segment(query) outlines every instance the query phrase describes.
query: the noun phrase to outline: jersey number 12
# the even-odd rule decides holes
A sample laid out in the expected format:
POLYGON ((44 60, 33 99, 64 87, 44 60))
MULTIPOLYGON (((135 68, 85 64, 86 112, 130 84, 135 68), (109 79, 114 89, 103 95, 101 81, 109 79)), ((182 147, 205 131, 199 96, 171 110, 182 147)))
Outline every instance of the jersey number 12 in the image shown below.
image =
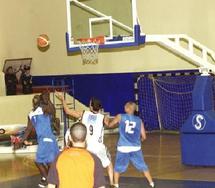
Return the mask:
POLYGON ((131 121, 127 120, 125 122, 126 127, 125 125, 125 132, 129 134, 134 134, 134 129, 136 126, 136 122, 131 121))

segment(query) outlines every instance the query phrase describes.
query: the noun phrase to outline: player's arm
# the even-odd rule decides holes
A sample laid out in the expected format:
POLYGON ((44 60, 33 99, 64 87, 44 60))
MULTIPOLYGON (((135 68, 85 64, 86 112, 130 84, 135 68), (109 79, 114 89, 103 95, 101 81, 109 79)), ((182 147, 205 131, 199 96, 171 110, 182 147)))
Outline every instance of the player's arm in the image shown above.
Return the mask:
POLYGON ((144 125, 142 121, 141 122, 141 135, 142 141, 146 140, 146 133, 144 125))
POLYGON ((106 115, 105 116, 103 122, 105 126, 108 126, 110 121, 109 117, 106 115))
POLYGON ((33 129, 33 126, 29 118, 28 119, 28 124, 26 129, 25 130, 24 135, 19 143, 15 143, 14 146, 14 148, 12 149, 16 150, 22 148, 24 144, 26 145, 30 145, 34 144, 32 142, 28 142, 26 139, 28 138, 30 134, 33 129))
POLYGON ((83 114, 84 113, 76 110, 70 109, 68 108, 70 107, 68 107, 66 102, 62 93, 58 92, 55 92, 56 97, 62 102, 64 110, 66 114, 78 119, 79 118, 81 118, 83 114))
POLYGON ((27 128, 25 130, 24 134, 22 138, 22 142, 26 145, 32 145, 32 143, 27 141, 27 140, 33 129, 33 126, 31 121, 28 116, 28 121, 27 128))
POLYGON ((121 120, 121 116, 119 113, 118 115, 114 117, 112 121, 109 121, 108 125, 107 126, 107 127, 112 128, 118 125, 118 124, 121 120))

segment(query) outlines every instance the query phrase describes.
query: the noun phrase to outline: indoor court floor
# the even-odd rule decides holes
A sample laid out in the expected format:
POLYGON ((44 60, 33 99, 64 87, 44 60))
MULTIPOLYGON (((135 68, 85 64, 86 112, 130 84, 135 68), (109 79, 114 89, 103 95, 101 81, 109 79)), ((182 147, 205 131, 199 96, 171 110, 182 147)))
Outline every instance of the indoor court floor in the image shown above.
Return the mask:
MULTIPOLYGON (((215 180, 214 176, 215 172, 215 168, 197 167, 185 166, 181 164, 180 151, 180 141, 179 135, 175 134, 162 134, 154 133, 152 134, 148 134, 148 138, 143 144, 143 148, 145 159, 149 166, 151 172, 156 183, 156 188, 215 188, 215 180)), ((1 154, 0 161, 1 166, 0 169, 0 188, 36 188, 39 180, 38 172, 33 163, 34 154, 23 155, 6 155, 1 154)), ((131 165, 128 170, 121 179, 121 188, 133 188, 148 187, 145 179, 141 178, 141 174, 135 170, 131 165)), ((118 136, 116 135, 105 135, 105 142, 110 150, 113 160, 115 157, 115 148, 118 136)))

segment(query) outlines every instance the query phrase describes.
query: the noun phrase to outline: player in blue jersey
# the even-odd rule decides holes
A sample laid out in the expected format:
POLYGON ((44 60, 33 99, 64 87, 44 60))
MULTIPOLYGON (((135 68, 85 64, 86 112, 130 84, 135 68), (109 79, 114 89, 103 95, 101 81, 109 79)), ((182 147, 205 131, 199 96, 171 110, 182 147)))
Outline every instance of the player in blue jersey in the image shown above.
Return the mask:
MULTIPOLYGON (((134 165, 136 169, 143 173, 147 179, 151 187, 155 187, 154 183, 150 174, 148 167, 145 162, 143 156, 143 154, 141 148, 141 141, 143 141, 146 139, 146 135, 144 125, 142 121, 139 117, 134 115, 134 114, 136 110, 136 104, 133 102, 127 102, 125 106, 125 110, 126 114, 120 114, 115 117, 112 121, 108 123, 108 127, 113 127, 117 125, 119 125, 119 138, 115 163, 114 172, 114 183, 116 188, 120 187, 119 186, 119 182, 120 174, 125 172, 126 171, 130 161, 134 165)), ((106 121, 108 121, 107 118, 106 121)))
POLYGON ((35 163, 40 172, 41 176, 41 182, 37 185, 40 187, 46 187, 47 185, 47 177, 49 168, 51 164, 55 159, 59 153, 59 150, 57 142, 55 137, 52 131, 51 124, 51 117, 53 109, 48 105, 41 105, 42 101, 41 100, 43 97, 36 95, 33 99, 33 110, 29 113, 28 120, 28 125, 25 131, 22 141, 25 145, 30 145, 33 143, 28 142, 27 139, 31 132, 33 128, 35 129, 37 137, 38 146, 35 163))

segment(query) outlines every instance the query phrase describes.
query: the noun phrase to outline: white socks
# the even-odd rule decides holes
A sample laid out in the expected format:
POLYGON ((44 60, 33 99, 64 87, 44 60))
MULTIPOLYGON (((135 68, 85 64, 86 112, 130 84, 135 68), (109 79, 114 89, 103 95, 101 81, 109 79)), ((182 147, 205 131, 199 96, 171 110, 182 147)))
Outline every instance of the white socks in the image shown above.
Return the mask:
POLYGON ((119 184, 114 184, 114 186, 115 188, 119 188, 119 184))
POLYGON ((152 188, 156 187, 155 186, 154 182, 151 182, 150 185, 152 188))

